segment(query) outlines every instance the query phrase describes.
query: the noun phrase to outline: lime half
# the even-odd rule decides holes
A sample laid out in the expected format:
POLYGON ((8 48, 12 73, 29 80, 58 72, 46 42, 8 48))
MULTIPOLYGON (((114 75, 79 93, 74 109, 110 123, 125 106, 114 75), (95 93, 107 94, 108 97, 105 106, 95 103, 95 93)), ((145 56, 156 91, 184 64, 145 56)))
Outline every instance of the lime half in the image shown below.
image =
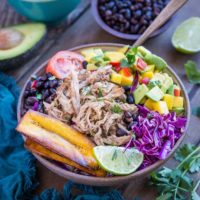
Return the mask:
POLYGON ((126 149, 126 152, 124 147, 108 146, 97 146, 93 148, 94 154, 99 164, 103 169, 116 175, 126 175, 132 173, 142 164, 143 160, 143 154, 134 148, 126 149))
POLYGON ((172 43, 175 48, 179 51, 186 54, 195 53, 199 51, 200 51, 200 18, 198 17, 192 17, 185 21, 177 27, 172 37, 172 43))

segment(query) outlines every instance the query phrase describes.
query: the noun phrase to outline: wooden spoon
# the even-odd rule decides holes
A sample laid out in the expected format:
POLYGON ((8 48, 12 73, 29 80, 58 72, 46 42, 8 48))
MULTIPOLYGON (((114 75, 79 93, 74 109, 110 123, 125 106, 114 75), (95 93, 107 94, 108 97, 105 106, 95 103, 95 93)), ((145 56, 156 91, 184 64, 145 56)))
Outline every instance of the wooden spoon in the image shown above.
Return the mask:
POLYGON ((156 18, 152 23, 146 30, 138 39, 134 44, 133 46, 138 46, 144 43, 149 36, 156 30, 160 27, 178 10, 189 0, 171 0, 158 16, 156 18))

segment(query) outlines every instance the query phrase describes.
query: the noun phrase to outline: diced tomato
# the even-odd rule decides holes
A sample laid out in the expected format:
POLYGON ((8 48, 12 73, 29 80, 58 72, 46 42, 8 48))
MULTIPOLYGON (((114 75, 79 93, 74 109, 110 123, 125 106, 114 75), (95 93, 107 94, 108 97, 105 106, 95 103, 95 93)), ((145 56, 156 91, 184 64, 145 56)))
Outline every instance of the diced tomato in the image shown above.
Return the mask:
POLYGON ((50 72, 51 73, 58 78, 61 79, 65 78, 68 74, 69 73, 71 68, 74 68, 75 70, 79 70, 83 68, 82 64, 84 60, 84 57, 81 55, 77 53, 68 51, 61 51, 57 53, 49 60, 46 70, 46 73, 50 72))
POLYGON ((179 88, 175 88, 174 91, 174 96, 178 97, 178 95, 179 97, 181 92, 179 88))
POLYGON ((138 58, 137 61, 136 67, 138 70, 142 70, 142 71, 147 67, 147 63, 141 58, 138 58))
POLYGON ((31 88, 36 88, 37 80, 34 80, 31 85, 31 88))
POLYGON ((109 63, 113 66, 111 67, 118 67, 116 68, 120 67, 121 63, 120 65, 120 62, 111 62, 109 63))
POLYGON ((146 77, 144 78, 140 81, 142 84, 148 85, 147 84, 149 83, 150 79, 146 77))
POLYGON ((132 76, 132 74, 130 68, 126 67, 127 68, 122 68, 119 73, 124 76, 128 77, 132 76))
POLYGON ((122 69, 121 68, 120 64, 121 66, 120 62, 110 62, 110 63, 116 72, 118 72, 122 69))

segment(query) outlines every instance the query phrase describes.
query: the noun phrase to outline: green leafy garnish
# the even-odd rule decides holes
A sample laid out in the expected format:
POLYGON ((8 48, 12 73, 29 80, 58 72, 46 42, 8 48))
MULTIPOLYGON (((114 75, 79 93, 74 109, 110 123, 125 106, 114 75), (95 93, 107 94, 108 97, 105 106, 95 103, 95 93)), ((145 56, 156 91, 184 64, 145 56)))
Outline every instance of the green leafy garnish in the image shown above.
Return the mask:
POLYGON ((198 70, 196 62, 189 60, 190 61, 186 61, 188 62, 184 64, 185 71, 188 79, 190 82, 191 83, 195 84, 199 84, 200 82, 200 70, 198 70))
POLYGON ((135 57, 137 53, 137 47, 132 47, 127 53, 126 55, 128 62, 130 65, 134 64, 135 60, 135 57))
POLYGON ((36 96, 37 99, 40 100, 42 99, 42 95, 39 93, 37 93, 36 96))
POLYGON ((164 167, 160 170, 157 172, 153 172, 151 175, 151 184, 155 186, 156 186, 159 196, 155 199, 158 200, 172 200, 170 199, 179 200, 184 200, 189 199, 196 200, 200 198, 196 191, 200 184, 200 180, 195 184, 191 177, 190 178, 189 173, 193 173, 198 172, 200 171, 200 148, 190 144, 185 144, 187 145, 184 145, 177 151, 174 158, 180 162, 176 168, 175 169, 171 169, 166 167, 164 167))
POLYGON ((103 97, 103 93, 102 88, 99 87, 98 90, 98 97, 103 97))
POLYGON ((115 105, 111 108, 111 111, 114 113, 121 113, 122 111, 123 110, 119 107, 121 106, 115 105))
POLYGON ((57 78, 54 76, 52 76, 47 79, 49 80, 55 80, 57 78))

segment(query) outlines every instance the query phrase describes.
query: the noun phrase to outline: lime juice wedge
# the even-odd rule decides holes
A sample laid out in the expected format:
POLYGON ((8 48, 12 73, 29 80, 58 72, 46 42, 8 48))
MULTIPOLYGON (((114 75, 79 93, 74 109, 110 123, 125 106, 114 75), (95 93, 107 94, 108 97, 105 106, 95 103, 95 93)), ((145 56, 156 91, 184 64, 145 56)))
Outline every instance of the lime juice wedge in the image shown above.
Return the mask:
POLYGON ((188 54, 195 53, 199 51, 200 51, 200 18, 198 17, 192 17, 180 24, 175 31, 172 37, 172 43, 174 47, 175 47, 177 51, 188 54))
POLYGON ((143 154, 134 148, 126 149, 126 151, 124 147, 108 146, 97 146, 93 148, 93 150, 94 154, 100 166, 106 171, 116 175, 127 175, 134 172, 142 164, 144 157, 143 159, 143 154))

